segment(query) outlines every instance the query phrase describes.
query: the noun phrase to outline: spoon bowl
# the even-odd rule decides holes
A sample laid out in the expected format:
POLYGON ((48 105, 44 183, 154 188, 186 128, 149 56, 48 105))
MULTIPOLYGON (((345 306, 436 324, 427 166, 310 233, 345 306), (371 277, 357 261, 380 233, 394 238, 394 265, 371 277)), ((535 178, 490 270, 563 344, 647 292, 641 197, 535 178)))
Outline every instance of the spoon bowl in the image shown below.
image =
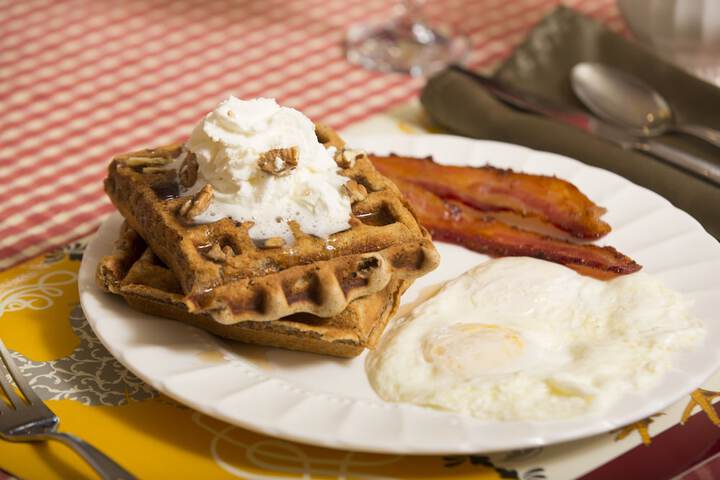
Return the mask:
POLYGON ((660 135, 670 131, 676 131, 694 136, 720 147, 720 132, 709 128, 693 125, 683 125, 677 123, 669 104, 662 95, 637 77, 603 64, 583 62, 574 66, 571 72, 571 83, 574 93, 589 110, 599 117, 628 131, 635 136, 648 137, 660 135))

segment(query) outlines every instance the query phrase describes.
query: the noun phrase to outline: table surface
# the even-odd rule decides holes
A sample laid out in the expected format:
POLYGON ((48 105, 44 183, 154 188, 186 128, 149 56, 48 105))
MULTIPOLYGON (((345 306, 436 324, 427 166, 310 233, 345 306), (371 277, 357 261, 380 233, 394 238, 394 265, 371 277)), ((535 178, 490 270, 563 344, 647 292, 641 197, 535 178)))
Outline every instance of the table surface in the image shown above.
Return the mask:
MULTIPOLYGON (((644 455, 653 455, 657 469, 660 449, 676 445, 678 435, 698 439, 684 460, 688 466, 720 444, 717 413, 710 403, 720 385, 720 376, 709 380, 704 389, 658 416, 622 431, 542 450, 461 457, 394 457, 327 450, 266 438, 203 416, 152 391, 118 364, 97 342, 77 305, 76 273, 85 240, 112 209, 101 188, 108 160, 118 153, 182 140, 202 115, 229 94, 244 98, 266 96, 302 110, 313 119, 353 133, 396 131, 411 133, 430 129, 415 99, 423 82, 403 75, 370 72, 346 63, 342 54, 342 36, 350 24, 388 18, 394 2, 383 0, 152 1, 68 0, 0 1, 0 197, 0 334, 25 373, 60 417, 65 430, 84 436, 144 478, 158 478, 170 472, 177 478, 313 478, 338 476, 416 478, 572 478, 600 467, 588 478, 608 478, 615 467, 627 472, 631 465, 648 465, 644 455), (120 381, 109 386, 79 367, 87 360, 93 369, 111 368, 120 381), (677 426, 687 407, 693 414, 683 428, 677 426)), ((535 23, 557 5, 559 0, 429 0, 424 8, 428 19, 449 24, 468 35, 473 47, 466 64, 487 72, 505 58, 535 23)), ((0 466, 24 478, 93 478, 88 468, 60 445, 41 446, 0 442, 0 466)), ((614 0, 580 0, 564 2, 616 28, 623 29, 614 0)))
MULTIPOLYGON (((349 64, 343 58, 342 39, 348 25, 388 18, 395 2, 384 0, 230 0, 192 1, 131 0, 120 2, 108 0, 0 0, 0 146, 0 270, 94 231, 102 217, 113 209, 100 186, 109 160, 115 154, 182 140, 203 115, 229 94, 248 99, 256 96, 276 97, 280 103, 300 109, 312 118, 340 129, 416 97, 423 81, 403 75, 371 72, 349 64)), ((425 3, 427 18, 449 24, 468 35, 473 47, 466 63, 473 68, 490 69, 509 54, 531 26, 558 4, 558 0, 436 0, 425 3)), ((622 23, 613 0, 576 0, 567 3, 619 29, 622 23)))

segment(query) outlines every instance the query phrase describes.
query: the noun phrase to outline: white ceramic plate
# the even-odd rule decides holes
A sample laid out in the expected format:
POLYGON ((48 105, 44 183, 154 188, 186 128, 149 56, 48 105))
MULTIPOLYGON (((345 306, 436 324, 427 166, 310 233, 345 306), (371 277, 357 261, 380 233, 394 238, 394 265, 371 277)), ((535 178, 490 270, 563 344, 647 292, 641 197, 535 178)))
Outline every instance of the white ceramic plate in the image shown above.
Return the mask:
MULTIPOLYGON (((423 454, 485 452, 545 445, 605 432, 660 411, 695 389, 720 366, 720 319, 720 245, 691 217, 651 191, 639 187, 614 174, 553 154, 534 151, 519 146, 440 135, 353 137, 351 145, 381 154, 391 152, 419 156, 433 155, 440 163, 479 165, 486 163, 532 173, 553 174, 573 182, 593 200, 609 209, 605 218, 614 230, 599 243, 611 244, 640 262, 648 272, 658 276, 671 287, 695 298, 695 313, 707 323, 708 333, 704 347, 678 357, 677 365, 654 390, 627 396, 605 414, 560 421, 536 422, 485 422, 466 416, 380 400, 368 384, 364 370, 364 355, 351 360, 234 344, 183 324, 135 312, 120 300, 99 290, 94 281, 95 266, 101 256, 109 253, 122 219, 116 213, 105 222, 85 252, 79 278, 82 307, 98 337, 118 360, 159 391, 206 414, 246 428, 274 436, 322 446, 372 452, 423 454)), ((412 302, 424 288, 454 277, 487 258, 453 245, 437 244, 443 259, 438 269, 415 283, 402 300, 412 302)))

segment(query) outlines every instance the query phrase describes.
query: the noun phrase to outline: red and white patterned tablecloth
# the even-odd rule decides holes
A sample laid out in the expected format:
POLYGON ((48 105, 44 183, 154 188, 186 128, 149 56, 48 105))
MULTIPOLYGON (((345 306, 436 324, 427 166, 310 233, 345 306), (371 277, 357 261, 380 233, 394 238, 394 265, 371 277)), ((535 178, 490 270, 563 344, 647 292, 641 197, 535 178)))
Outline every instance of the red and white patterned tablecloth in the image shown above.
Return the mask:
MULTIPOLYGON (((116 153, 181 140, 204 113, 229 94, 246 98, 266 95, 303 111, 311 118, 341 128, 417 96, 423 81, 402 75, 368 72, 344 61, 341 41, 349 24, 387 18, 398 2, 383 0, 208 0, 181 1, 139 0, 0 0, 0 251, 0 270, 91 232, 112 208, 102 191, 101 183, 108 160, 116 153)), ((470 37, 473 50, 466 62, 472 67, 490 69, 509 54, 531 26, 558 4, 558 0, 450 0, 425 2, 427 17, 453 26, 470 37)), ((611 25, 621 23, 614 0, 579 0, 563 2, 611 25)))

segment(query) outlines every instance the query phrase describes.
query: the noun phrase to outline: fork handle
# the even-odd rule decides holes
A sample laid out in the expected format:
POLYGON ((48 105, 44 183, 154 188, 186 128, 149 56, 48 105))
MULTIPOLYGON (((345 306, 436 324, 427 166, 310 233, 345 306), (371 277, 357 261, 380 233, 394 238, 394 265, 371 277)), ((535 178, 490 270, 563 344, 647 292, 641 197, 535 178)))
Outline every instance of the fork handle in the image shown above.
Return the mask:
POLYGON ((100 451, 80 438, 70 434, 61 432, 48 432, 43 434, 43 438, 57 440, 65 444, 74 450, 98 473, 103 480, 136 480, 136 478, 122 467, 100 451))

